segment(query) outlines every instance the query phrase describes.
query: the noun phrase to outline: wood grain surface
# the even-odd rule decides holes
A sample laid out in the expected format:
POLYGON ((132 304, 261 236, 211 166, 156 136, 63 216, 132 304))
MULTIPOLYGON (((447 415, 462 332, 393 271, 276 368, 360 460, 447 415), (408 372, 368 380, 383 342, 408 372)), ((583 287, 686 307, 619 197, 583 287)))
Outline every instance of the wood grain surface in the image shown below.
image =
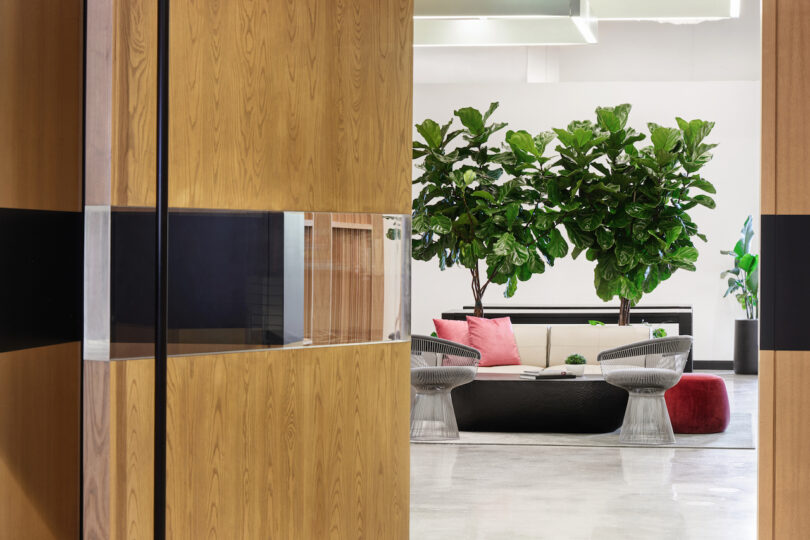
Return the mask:
POLYGON ((84 536, 86 540, 151 538, 153 524, 154 408, 154 362, 151 358, 110 362, 85 361, 84 417, 85 421, 84 536))
POLYGON ((810 379, 810 351, 776 351, 774 364, 773 467, 773 538, 777 540, 805 538, 810 530, 810 467, 808 460, 808 449, 810 445, 810 427, 807 420, 810 416, 810 395, 807 391, 807 383, 810 379))
MULTIPOLYGON (((112 55, 112 96, 111 187, 112 205, 117 206, 150 207, 155 206, 156 142, 156 116, 157 2, 146 0, 115 0, 114 5, 112 55)), ((173 2, 172 11, 182 5, 187 2, 173 2)))
MULTIPOLYGON (((344 0, 227 1, 200 0, 172 3, 170 59, 170 205, 174 207, 399 213, 410 213, 412 53, 412 0, 344 0)), ((116 4, 113 104, 113 205, 148 206, 154 205, 155 2, 124 0, 116 4)))
POLYGON ((758 467, 758 540, 773 540, 774 480, 774 458, 775 364, 775 351, 761 351, 759 358, 759 414, 758 467))
POLYGON ((0 207, 45 210, 80 211, 82 188, 81 154, 82 150, 83 4, 82 0, 5 0, 0 3, 0 121, 0 207))
POLYGON ((34 540, 73 539, 79 536, 79 508, 80 478, 79 474, 81 365, 79 342, 0 353, 0 394, 3 404, 0 408, 0 538, 34 540))
MULTIPOLYGON (((776 0, 775 24, 776 98, 775 143, 775 214, 810 214, 810 184, 807 177, 807 151, 809 138, 807 127, 810 123, 810 78, 806 77, 810 69, 810 3, 800 0, 776 0)), ((770 45, 763 41, 763 52, 770 52, 770 45)), ((770 68, 763 71, 763 77, 771 76, 770 68)), ((770 23, 768 14, 763 17, 763 23, 770 23)), ((763 139, 768 136, 767 131, 763 131, 763 139)), ((763 37, 768 38, 768 33, 764 30, 763 37)), ((762 163, 770 162, 770 155, 762 163)), ((764 97, 768 90, 762 88, 764 97)), ((763 78, 763 85, 768 80, 763 78)))
POLYGON ((335 538, 404 539, 408 537, 409 487, 408 399, 409 343, 398 343, 171 358, 169 362, 168 417, 168 537, 177 539, 218 538, 262 539, 269 538, 298 539, 335 538))
POLYGON ((762 0, 762 105, 761 164, 761 214, 776 214, 776 188, 777 134, 777 71, 776 12, 778 0, 762 0))

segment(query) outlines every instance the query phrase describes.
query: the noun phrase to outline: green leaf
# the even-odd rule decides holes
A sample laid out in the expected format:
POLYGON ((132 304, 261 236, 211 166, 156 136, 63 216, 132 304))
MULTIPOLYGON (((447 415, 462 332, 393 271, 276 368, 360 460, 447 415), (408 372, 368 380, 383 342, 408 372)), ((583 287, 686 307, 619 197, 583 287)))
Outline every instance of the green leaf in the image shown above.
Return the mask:
POLYGON ((749 274, 757 265, 758 261, 758 256, 747 253, 739 259, 738 265, 740 269, 749 274))
POLYGON ((440 147, 442 143, 441 127, 434 121, 430 119, 426 119, 420 124, 416 124, 417 131, 425 140, 427 144, 432 150, 440 147))
POLYGON ((680 262, 689 263, 693 263, 697 260, 698 256, 698 250, 691 246, 683 246, 678 248, 669 255, 674 260, 680 262))
POLYGON ((474 108, 470 107, 464 107, 453 112, 459 118, 462 124, 474 135, 479 135, 483 133, 484 129, 484 120, 481 112, 474 108))
POLYGON ((650 217, 651 211, 640 203, 636 202, 630 202, 625 207, 625 212, 629 215, 635 218, 642 219, 650 217))
POLYGON ((614 236, 613 232, 604 228, 600 228, 595 231, 597 241, 600 247, 605 250, 610 248, 614 243, 614 236))
POLYGON ((479 190, 475 191, 471 194, 474 197, 482 198, 487 200, 492 203, 495 203, 495 197, 490 193, 486 191, 479 190))
POLYGON ((678 239, 683 229, 682 225, 675 225, 675 226, 668 228, 665 234, 665 239, 666 247, 669 247, 674 241, 678 239))
POLYGON ((556 258, 563 258, 568 252, 568 245, 558 229, 552 229, 549 235, 548 242, 546 246, 546 250, 548 254, 556 258))
POLYGON ((716 192, 714 185, 707 181, 700 179, 696 179, 691 182, 689 186, 700 189, 708 193, 715 194, 716 192))
POLYGON ((486 122, 492 114, 498 107, 499 106, 499 102, 492 102, 489 107, 487 111, 484 113, 483 117, 483 121, 486 122))
POLYGON ((706 195, 698 195, 694 197, 693 196, 692 201, 696 202, 701 205, 711 209, 715 209, 716 205, 715 201, 710 197, 706 195))
POLYGON ((518 281, 515 276, 510 276, 507 282, 507 287, 504 294, 505 298, 511 298, 515 293, 517 289, 517 285, 518 281))
POLYGON ((615 251, 617 263, 621 266, 629 265, 633 260, 634 256, 634 250, 632 246, 627 244, 620 244, 616 247, 615 251))
POLYGON ((535 212, 534 221, 535 226, 540 230, 546 230, 554 226, 559 214, 555 212, 547 212, 539 211, 535 212))
POLYGON ((602 224, 603 219, 603 215, 597 212, 584 215, 578 222, 581 228, 585 231, 593 231, 602 224))
POLYGON ((430 218, 430 230, 431 230, 439 234, 447 234, 451 232, 452 228, 452 221, 448 217, 441 215, 435 215, 430 218))
POLYGON ((469 186, 476 179, 476 175, 475 171, 471 169, 466 169, 468 170, 465 170, 462 176, 464 185, 469 186))
POLYGON ((681 134, 679 130, 672 128, 659 127, 651 128, 651 141, 655 150, 658 151, 668 152, 672 151, 679 140, 681 136, 681 134))
POLYGON ((517 202, 513 202, 508 205, 505 213, 507 228, 511 228, 515 221, 519 213, 521 204, 517 202))
POLYGON ((512 131, 508 131, 506 137, 506 141, 522 161, 527 162, 533 162, 536 158, 540 158, 541 154, 536 147, 534 139, 528 132, 522 130, 516 132, 512 131))

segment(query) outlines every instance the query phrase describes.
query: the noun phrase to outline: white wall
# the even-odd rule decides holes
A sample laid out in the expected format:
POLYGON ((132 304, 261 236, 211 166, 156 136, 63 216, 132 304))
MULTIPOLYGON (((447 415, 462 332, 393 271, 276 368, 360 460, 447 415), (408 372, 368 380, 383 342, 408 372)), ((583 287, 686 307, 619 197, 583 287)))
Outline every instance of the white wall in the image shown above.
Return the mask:
MULTIPOLYGON (((746 215, 759 213, 760 140, 759 24, 758 3, 753 0, 744 2, 742 19, 688 26, 632 22, 601 23, 599 45, 559 48, 550 51, 515 47, 496 49, 418 49, 415 61, 414 122, 430 117, 442 123, 450 118, 454 109, 465 106, 484 108, 493 100, 502 103, 494 118, 508 122, 511 129, 527 129, 530 133, 566 125, 570 120, 592 118, 595 107, 627 102, 634 105, 629 124, 644 132, 647 121, 673 126, 675 116, 716 121, 710 141, 719 143, 712 161, 701 173, 717 187, 717 210, 694 209, 692 215, 710 241, 697 243, 700 254, 695 274, 681 270, 642 301, 644 305, 689 304, 694 308, 695 359, 702 360, 727 360, 732 358, 734 319, 742 314, 735 300, 722 298, 725 287, 718 275, 729 266, 730 259, 718 252, 733 247, 746 215), (540 80, 558 80, 562 82, 528 83, 538 71, 545 74, 540 80), (663 64, 674 66, 672 70, 662 69, 663 64)), ((593 263, 565 259, 527 283, 521 283, 513 299, 503 298, 503 287, 490 286, 484 301, 489 304, 578 305, 602 303, 593 290, 593 263)), ((431 320, 443 311, 471 303, 468 271, 459 268, 440 272, 437 262, 412 262, 412 332, 431 333, 431 320)))

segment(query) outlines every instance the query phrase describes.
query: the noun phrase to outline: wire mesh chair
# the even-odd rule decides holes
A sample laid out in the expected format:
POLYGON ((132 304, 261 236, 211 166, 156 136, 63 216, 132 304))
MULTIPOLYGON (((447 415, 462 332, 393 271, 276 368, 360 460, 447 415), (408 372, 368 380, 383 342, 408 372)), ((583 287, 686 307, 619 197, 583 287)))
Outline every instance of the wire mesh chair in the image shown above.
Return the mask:
POLYGON ((673 444, 675 439, 664 397, 665 392, 677 383, 681 377, 692 343, 692 336, 675 336, 644 341, 604 351, 597 356, 605 381, 628 391, 629 397, 619 439, 621 443, 642 444, 673 444))
POLYGON ((412 339, 411 354, 411 383, 415 391, 411 411, 411 421, 410 436, 411 440, 443 440, 460 438, 450 393, 453 388, 471 382, 475 377, 481 354, 476 349, 438 338, 414 335, 412 339))

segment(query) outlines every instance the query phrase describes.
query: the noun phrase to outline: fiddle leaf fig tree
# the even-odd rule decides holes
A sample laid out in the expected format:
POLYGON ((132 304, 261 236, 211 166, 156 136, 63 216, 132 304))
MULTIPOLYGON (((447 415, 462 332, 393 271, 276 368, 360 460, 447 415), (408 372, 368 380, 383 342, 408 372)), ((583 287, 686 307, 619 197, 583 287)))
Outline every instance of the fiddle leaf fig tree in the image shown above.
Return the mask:
POLYGON ((617 296, 620 300, 619 325, 629 324, 629 308, 679 269, 694 271, 698 253, 693 241, 694 236, 706 241, 688 212, 699 205, 713 209, 716 202, 708 195, 716 192, 712 185, 697 173, 712 157, 710 150, 716 145, 703 143, 715 124, 706 121, 677 119, 678 128, 648 124, 650 146, 636 147, 646 137, 626 125, 631 107, 625 104, 614 107, 601 107, 596 109, 596 121, 573 122, 564 129, 556 129, 560 158, 555 164, 558 174, 549 177, 546 189, 550 203, 557 204, 562 211, 575 209, 562 215, 562 222, 574 247, 571 255, 575 258, 584 251, 587 259, 596 262, 594 282, 598 296, 607 302, 617 296))
POLYGON ((415 126, 422 141, 413 142, 413 156, 422 174, 413 182, 421 188, 413 203, 413 258, 425 261, 436 259, 441 269, 459 265, 469 270, 476 317, 483 314, 482 299, 490 283, 506 284, 506 297, 514 296, 518 282, 540 273, 558 257, 566 256, 567 246, 559 231, 543 218, 539 219, 543 196, 528 182, 527 177, 548 175, 546 164, 549 158, 542 155, 553 136, 546 133, 533 137, 524 131, 506 132, 507 145, 501 147, 489 145, 492 135, 505 128, 507 124, 489 122, 499 103, 492 103, 485 113, 471 107, 455 110, 454 118, 442 126, 430 118, 415 126), (454 120, 462 125, 454 130, 454 120))

